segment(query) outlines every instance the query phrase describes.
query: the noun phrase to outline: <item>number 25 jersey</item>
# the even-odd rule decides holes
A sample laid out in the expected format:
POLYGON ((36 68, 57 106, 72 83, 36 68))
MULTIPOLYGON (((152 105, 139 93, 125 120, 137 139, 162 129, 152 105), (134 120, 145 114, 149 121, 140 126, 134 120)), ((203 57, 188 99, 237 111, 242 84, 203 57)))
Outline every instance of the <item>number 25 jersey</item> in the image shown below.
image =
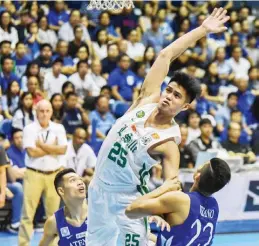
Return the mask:
POLYGON ((105 184, 106 184, 109 190, 117 192, 125 191, 126 192, 138 191, 142 194, 147 192, 146 184, 149 177, 149 171, 154 164, 158 163, 158 161, 152 158, 148 153, 148 151, 151 147, 167 140, 174 140, 178 145, 181 140, 181 136, 179 127, 173 119, 172 126, 166 129, 160 129, 149 127, 144 127, 146 121, 157 106, 157 104, 148 104, 135 109, 127 113, 116 121, 115 125, 112 127, 103 144, 98 155, 95 173, 95 181, 101 180, 105 184))

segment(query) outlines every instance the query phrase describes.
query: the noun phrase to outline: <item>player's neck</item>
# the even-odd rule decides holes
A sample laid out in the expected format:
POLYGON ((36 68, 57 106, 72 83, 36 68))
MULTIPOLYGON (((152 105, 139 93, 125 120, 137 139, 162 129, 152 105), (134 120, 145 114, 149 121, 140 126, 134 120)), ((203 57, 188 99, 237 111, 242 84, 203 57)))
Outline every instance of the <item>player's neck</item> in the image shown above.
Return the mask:
POLYGON ((65 208, 65 212, 66 216, 70 217, 72 220, 81 221, 83 219, 85 219, 85 213, 87 210, 86 200, 80 200, 72 199, 74 200, 70 202, 66 202, 65 208))
POLYGON ((173 117, 168 115, 168 116, 164 114, 158 109, 156 109, 151 115, 151 120, 153 124, 158 125, 167 125, 167 124, 171 125, 171 124, 173 117))
POLYGON ((208 197, 209 196, 211 195, 207 193, 200 190, 199 189, 198 187, 194 186, 190 189, 190 192, 197 192, 203 195, 204 196, 208 197))

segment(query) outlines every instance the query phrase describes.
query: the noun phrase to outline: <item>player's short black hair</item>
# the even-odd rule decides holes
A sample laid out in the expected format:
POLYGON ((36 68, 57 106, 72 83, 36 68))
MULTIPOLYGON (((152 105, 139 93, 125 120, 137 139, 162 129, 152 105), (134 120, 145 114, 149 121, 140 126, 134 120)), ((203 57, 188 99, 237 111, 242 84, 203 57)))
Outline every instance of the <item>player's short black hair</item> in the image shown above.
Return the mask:
POLYGON ((18 128, 12 128, 11 135, 13 140, 15 134, 18 132, 22 132, 24 131, 18 128))
POLYGON ((59 195, 58 191, 57 189, 61 186, 63 185, 63 176, 69 173, 76 173, 74 169, 70 168, 65 168, 67 169, 64 169, 57 173, 54 180, 54 184, 57 194, 59 195))
POLYGON ((231 178, 231 171, 227 163, 223 160, 219 158, 212 158, 210 161, 209 165, 204 166, 201 170, 200 178, 198 186, 200 191, 205 193, 208 194, 212 194, 218 191, 224 187, 230 180, 231 178))
POLYGON ((178 71, 176 71, 171 78, 169 82, 169 83, 174 82, 175 82, 179 85, 184 88, 189 98, 189 103, 190 103, 196 98, 200 96, 201 92, 201 87, 199 81, 193 77, 185 73, 178 71))

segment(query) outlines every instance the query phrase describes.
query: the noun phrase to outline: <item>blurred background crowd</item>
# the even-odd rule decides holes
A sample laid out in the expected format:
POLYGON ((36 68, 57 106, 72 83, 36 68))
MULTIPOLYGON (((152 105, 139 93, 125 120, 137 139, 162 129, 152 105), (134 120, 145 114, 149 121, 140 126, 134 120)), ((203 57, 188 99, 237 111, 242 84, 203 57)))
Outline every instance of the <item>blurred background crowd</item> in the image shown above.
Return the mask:
MULTIPOLYGON (((190 48, 175 60, 170 67, 170 71, 161 88, 163 90, 174 71, 181 70, 198 79, 202 85, 202 96, 192 103, 190 110, 180 113, 176 119, 180 126, 182 137, 182 141, 179 147, 181 155, 180 168, 194 168, 199 152, 211 149, 223 149, 227 155, 241 157, 244 164, 255 164, 259 155, 259 74, 259 25, 258 10, 255 2, 211 1, 134 1, 135 8, 118 11, 86 10, 87 2, 67 2, 59 1, 1 1, 0 10, 0 84, 1 90, 0 113, 0 141, 7 154, 7 160, 2 159, 0 165, 10 162, 8 169, 8 187, 12 194, 8 199, 12 202, 13 213, 8 231, 17 233, 21 216, 23 193, 22 181, 26 167, 23 145, 23 127, 36 120, 35 105, 43 98, 50 100, 53 108, 52 120, 64 125, 70 143, 63 160, 65 166, 74 168, 78 174, 83 176, 85 183, 89 184, 93 174, 97 155, 103 141, 115 121, 125 113, 131 104, 137 98, 146 74, 152 65, 157 55, 164 47, 191 30, 199 26, 214 7, 221 6, 226 8, 230 16, 227 33, 211 34, 195 43, 190 44, 190 48)), ((161 168, 159 164, 151 170, 150 188, 154 189, 162 183, 161 168)), ((40 206, 35 218, 35 229, 44 216, 40 206)))

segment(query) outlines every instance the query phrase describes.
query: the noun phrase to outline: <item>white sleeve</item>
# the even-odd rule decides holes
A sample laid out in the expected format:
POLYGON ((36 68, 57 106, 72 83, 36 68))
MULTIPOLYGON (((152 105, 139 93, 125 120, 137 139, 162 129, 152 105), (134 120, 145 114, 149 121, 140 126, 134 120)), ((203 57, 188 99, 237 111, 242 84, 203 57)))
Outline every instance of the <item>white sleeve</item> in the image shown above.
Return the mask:
POLYGON ((63 125, 61 124, 59 124, 59 128, 57 136, 58 136, 58 145, 63 146, 67 146, 68 143, 67 140, 65 129, 63 125))
POLYGON ((31 124, 30 124, 26 126, 23 131, 23 147, 24 149, 29 148, 29 147, 34 148, 36 147, 35 142, 36 138, 35 133, 32 129, 31 124))

